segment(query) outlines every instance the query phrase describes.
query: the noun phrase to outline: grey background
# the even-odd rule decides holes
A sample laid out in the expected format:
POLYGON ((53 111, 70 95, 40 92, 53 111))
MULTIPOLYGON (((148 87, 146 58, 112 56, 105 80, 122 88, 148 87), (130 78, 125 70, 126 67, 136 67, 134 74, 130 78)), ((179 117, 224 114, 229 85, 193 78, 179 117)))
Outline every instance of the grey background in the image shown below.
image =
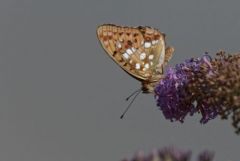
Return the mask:
POLYGON ((170 0, 166 1, 154 0, 129 1, 125 0, 114 1, 110 0, 90 0, 86 1, 76 0, 0 0, 0 7, 0 142, 0 161, 91 161, 95 160, 104 161, 115 161, 127 157, 131 157, 137 150, 142 150, 147 153, 152 149, 172 145, 185 150, 192 149, 195 154, 206 148, 216 152, 215 161, 239 160, 240 137, 234 133, 230 120, 224 121, 216 119, 203 126, 199 122, 200 116, 188 117, 184 124, 172 123, 165 119, 156 106, 153 95, 140 95, 135 102, 123 121, 119 117, 127 104, 124 100, 130 93, 140 87, 139 83, 124 72, 107 56, 99 44, 96 35, 96 26, 105 23, 112 23, 131 26, 146 25, 158 28, 167 35, 167 43, 174 46, 176 50, 175 54, 170 64, 174 65, 192 56, 197 57, 207 50, 212 54, 221 49, 231 52, 239 51, 240 3, 236 0, 170 0))

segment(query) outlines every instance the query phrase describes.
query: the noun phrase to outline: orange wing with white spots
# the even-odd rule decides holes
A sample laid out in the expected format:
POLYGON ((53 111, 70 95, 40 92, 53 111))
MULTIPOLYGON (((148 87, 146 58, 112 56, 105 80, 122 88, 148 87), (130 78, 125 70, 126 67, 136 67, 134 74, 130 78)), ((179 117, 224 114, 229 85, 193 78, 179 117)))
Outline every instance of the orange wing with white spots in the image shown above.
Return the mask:
POLYGON ((165 52, 165 36, 159 31, 150 27, 126 27, 118 26, 110 24, 105 24, 98 27, 97 32, 98 39, 100 40, 102 46, 111 58, 128 73, 132 76, 141 81, 153 81, 157 80, 156 76, 159 74, 162 74, 162 67, 164 62, 165 52))

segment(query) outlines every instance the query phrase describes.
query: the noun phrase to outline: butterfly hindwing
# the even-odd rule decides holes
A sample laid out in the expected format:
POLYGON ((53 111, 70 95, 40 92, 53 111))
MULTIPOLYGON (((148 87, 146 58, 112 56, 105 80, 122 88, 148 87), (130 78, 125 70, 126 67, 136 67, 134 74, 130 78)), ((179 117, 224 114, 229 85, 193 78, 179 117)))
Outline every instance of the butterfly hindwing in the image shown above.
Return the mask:
POLYGON ((137 79, 142 80, 152 80, 157 73, 161 72, 162 66, 164 62, 165 52, 165 42, 163 34, 157 30, 149 27, 136 27, 138 28, 130 27, 124 27, 106 24, 107 25, 102 25, 98 27, 97 32, 98 37, 103 47, 110 57, 120 66, 128 73, 137 79))

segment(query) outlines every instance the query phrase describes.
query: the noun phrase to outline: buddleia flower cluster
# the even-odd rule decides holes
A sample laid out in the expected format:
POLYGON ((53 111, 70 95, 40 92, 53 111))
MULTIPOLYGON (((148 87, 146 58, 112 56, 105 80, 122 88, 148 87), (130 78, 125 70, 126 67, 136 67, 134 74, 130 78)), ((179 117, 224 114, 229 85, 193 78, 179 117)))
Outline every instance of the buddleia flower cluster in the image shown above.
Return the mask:
MULTIPOLYGON (((137 153, 132 159, 124 159, 121 161, 190 161, 191 159, 191 151, 184 151, 177 149, 173 147, 169 147, 158 150, 156 150, 152 151, 152 153, 148 155, 144 155, 144 153, 142 152, 137 153)), ((206 151, 204 151, 198 155, 197 161, 213 161, 214 154, 212 152, 206 151)))
POLYGON ((202 116, 200 122, 204 124, 210 120, 215 118, 219 115, 223 119, 227 119, 230 115, 232 118, 232 123, 237 133, 240 133, 240 53, 234 54, 227 54, 221 50, 213 59, 207 52, 200 58, 193 58, 186 60, 182 63, 178 64, 174 67, 170 67, 166 70, 164 78, 159 82, 155 89, 155 96, 157 104, 167 120, 183 122, 187 115, 192 115, 199 112, 202 116))

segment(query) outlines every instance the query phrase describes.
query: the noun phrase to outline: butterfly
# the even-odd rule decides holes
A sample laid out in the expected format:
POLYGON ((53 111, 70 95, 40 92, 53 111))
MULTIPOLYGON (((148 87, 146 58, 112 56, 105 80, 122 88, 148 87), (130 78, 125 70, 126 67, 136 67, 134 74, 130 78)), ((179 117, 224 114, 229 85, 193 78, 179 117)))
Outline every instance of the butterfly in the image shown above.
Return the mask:
POLYGON ((125 71, 130 75, 141 82, 142 86, 141 91, 144 93, 154 93, 154 88, 161 78, 163 78, 163 67, 168 63, 171 58, 174 51, 174 47, 166 47, 165 39, 166 35, 158 30, 148 26, 144 27, 143 26, 135 27, 119 26, 112 24, 102 24, 97 29, 97 36, 102 46, 108 55, 125 71))

